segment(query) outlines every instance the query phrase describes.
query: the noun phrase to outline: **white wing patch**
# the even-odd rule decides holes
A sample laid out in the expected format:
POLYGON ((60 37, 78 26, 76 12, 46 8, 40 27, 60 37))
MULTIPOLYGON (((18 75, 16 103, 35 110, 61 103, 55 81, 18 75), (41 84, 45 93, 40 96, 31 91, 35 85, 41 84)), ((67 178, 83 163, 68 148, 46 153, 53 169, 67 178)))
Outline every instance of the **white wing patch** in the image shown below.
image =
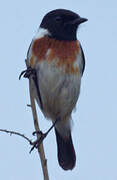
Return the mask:
POLYGON ((38 39, 44 37, 46 35, 50 35, 50 33, 47 29, 41 28, 39 28, 39 29, 35 36, 34 35, 34 39, 38 39))

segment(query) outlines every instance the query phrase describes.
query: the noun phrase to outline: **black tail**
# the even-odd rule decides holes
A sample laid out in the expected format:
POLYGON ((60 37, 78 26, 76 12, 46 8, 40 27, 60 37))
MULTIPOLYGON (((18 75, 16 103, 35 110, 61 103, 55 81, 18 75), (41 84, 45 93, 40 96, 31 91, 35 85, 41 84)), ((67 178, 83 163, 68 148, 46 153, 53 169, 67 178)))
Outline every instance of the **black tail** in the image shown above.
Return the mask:
POLYGON ((74 149, 72 140, 71 133, 70 134, 68 138, 64 138, 60 135, 56 129, 55 130, 57 143, 58 153, 58 157, 59 165, 65 170, 72 170, 74 168, 76 160, 75 150, 74 149))

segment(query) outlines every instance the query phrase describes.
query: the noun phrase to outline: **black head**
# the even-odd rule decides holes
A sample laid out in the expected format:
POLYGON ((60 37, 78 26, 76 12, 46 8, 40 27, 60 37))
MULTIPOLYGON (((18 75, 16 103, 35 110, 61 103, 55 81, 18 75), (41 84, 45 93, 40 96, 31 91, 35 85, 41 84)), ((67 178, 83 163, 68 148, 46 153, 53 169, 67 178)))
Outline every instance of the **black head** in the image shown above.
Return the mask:
POLYGON ((68 40, 72 41, 77 39, 76 36, 77 29, 79 25, 87 20, 86 18, 82 18, 77 14, 69 10, 61 9, 58 9, 54 10, 45 15, 41 23, 40 27, 46 29, 50 32, 50 35, 48 35, 52 38, 56 38, 58 40, 68 40))

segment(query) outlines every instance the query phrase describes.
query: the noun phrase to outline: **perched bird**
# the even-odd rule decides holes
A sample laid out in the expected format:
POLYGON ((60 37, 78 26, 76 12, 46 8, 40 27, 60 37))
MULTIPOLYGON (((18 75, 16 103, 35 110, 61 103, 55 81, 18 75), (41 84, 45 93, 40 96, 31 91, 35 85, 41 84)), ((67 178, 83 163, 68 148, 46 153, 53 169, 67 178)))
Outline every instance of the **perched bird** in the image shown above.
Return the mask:
POLYGON ((77 30, 80 24, 88 20, 81 17, 77 14, 69 10, 63 9, 56 9, 46 14, 43 19, 41 23, 38 31, 36 35, 33 39, 30 46, 27 54, 27 58, 29 62, 29 69, 35 70, 35 78, 33 90, 34 95, 41 110, 45 117, 51 120, 55 125, 55 131, 57 144, 58 156, 58 160, 61 167, 65 170, 71 170, 75 167, 76 157, 71 135, 71 114, 76 105, 80 92, 81 78, 83 74, 85 66, 85 59, 83 51, 79 41, 77 39, 77 30))

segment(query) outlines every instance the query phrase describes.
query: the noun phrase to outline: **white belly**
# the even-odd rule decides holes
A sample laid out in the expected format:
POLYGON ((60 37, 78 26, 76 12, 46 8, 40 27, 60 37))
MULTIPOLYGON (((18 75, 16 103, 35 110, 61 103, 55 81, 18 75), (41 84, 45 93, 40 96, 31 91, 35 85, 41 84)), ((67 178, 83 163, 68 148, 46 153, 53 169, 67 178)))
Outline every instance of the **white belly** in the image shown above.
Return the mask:
MULTIPOLYGON (((61 119, 65 119, 68 117, 70 117, 72 111, 75 106, 79 95, 80 89, 81 76, 80 73, 74 75, 72 74, 68 74, 63 72, 63 69, 57 68, 56 67, 55 62, 53 61, 49 64, 45 61, 42 62, 37 64, 36 67, 38 79, 39 86, 42 100, 43 104, 43 112, 46 117, 54 121, 55 121, 57 116, 59 115, 61 118, 61 119)), ((36 98, 39 105, 39 103, 38 98, 36 94, 35 96, 36 98)))

